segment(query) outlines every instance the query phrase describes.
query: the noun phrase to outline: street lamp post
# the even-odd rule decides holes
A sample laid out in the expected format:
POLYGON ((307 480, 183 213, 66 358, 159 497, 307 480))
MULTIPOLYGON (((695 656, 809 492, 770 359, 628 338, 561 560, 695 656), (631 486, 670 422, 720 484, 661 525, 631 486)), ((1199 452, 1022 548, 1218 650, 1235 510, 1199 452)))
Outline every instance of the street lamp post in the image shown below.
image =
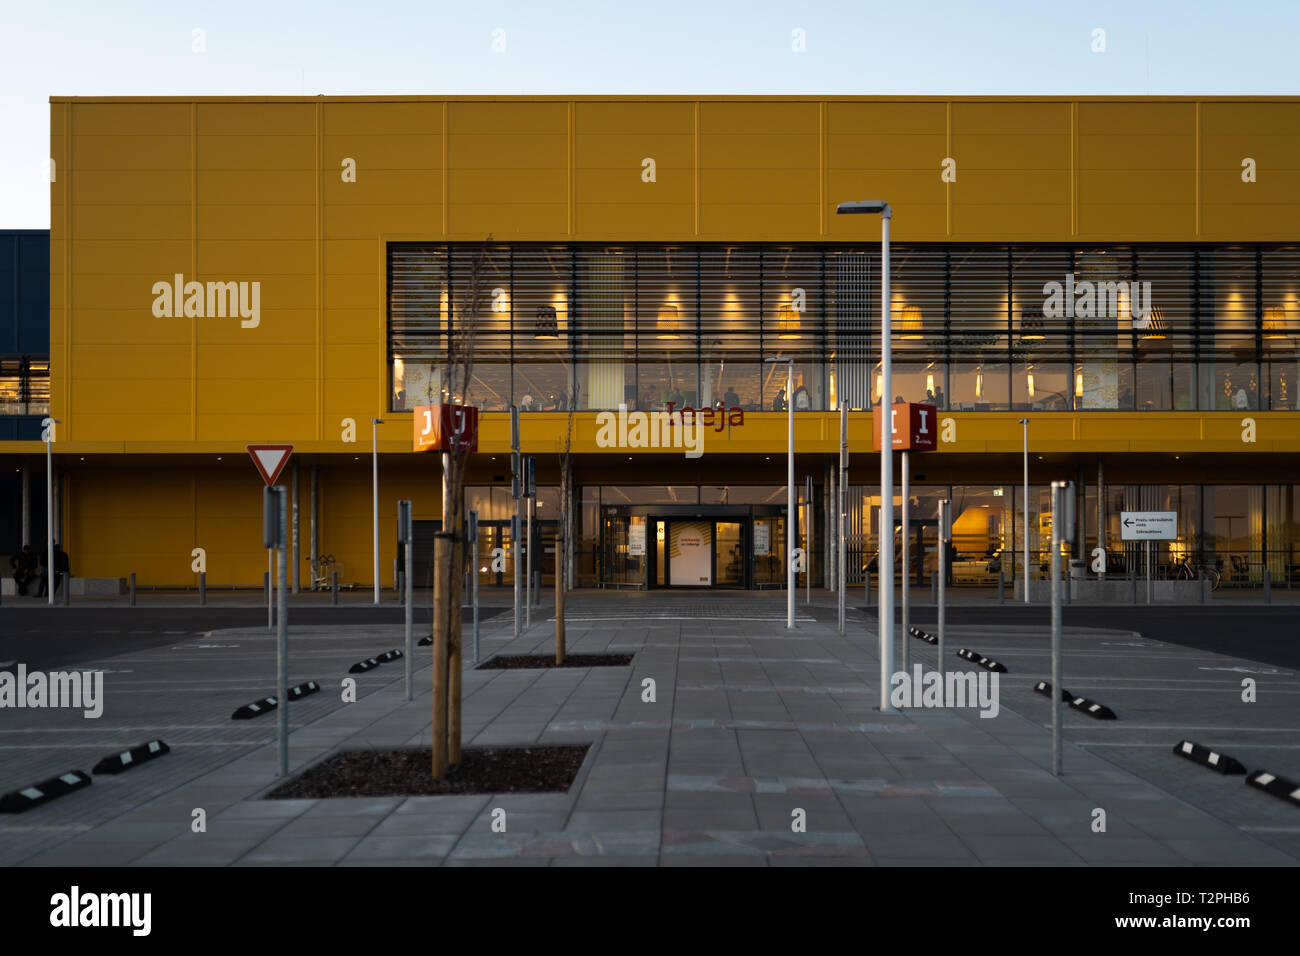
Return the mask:
MULTIPOLYGON (((372 474, 373 552, 374 604, 380 605, 380 569, 379 546, 378 468, 377 449, 377 426, 385 422, 381 419, 372 417, 372 474)), ((407 574, 411 573, 408 567, 407 574)))
POLYGON ((787 467, 787 512, 786 516, 787 602, 787 630, 793 630, 795 626, 795 577, 793 555, 794 536, 793 531, 796 508, 794 473, 793 359, 769 357, 766 361, 772 363, 787 363, 787 378, 786 397, 788 432, 787 467))
POLYGON ((881 713, 895 712, 890 702, 890 680, 894 667, 894 602, 893 505, 892 444, 888 422, 889 410, 892 406, 890 295, 890 227, 892 216, 890 205, 884 200, 839 203, 836 214, 879 214, 881 218, 882 254, 881 303, 881 383, 882 447, 880 457, 880 476, 881 502, 879 529, 880 548, 878 566, 879 586, 880 700, 881 713))
POLYGON ((1023 555, 1024 603, 1030 604, 1029 538, 1029 487, 1028 426, 1029 420, 1025 418, 1019 420, 1022 425, 1023 435, 1023 484, 1024 500, 1022 509, 1023 513, 1023 538, 1022 547, 1023 555))

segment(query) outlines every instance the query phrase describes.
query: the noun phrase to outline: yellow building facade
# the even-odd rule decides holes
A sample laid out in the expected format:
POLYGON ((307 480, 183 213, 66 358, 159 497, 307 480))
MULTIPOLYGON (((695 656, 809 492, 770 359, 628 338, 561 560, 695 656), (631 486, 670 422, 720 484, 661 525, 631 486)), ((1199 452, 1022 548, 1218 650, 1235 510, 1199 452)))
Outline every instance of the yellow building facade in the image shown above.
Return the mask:
MULTIPOLYGON (((534 398, 549 362, 587 391, 575 416, 575 568, 580 583, 672 587, 673 523, 703 520, 746 566, 738 572, 715 542, 705 583, 755 587, 785 579, 755 548, 784 538, 785 414, 761 365, 793 328, 819 329, 799 357, 811 399, 795 398, 797 477, 815 488, 796 530, 822 583, 840 403, 850 406, 856 578, 873 550, 872 491, 879 464, 870 447, 870 330, 849 334, 851 287, 836 256, 851 255, 879 273, 879 219, 835 214, 840 201, 879 198, 890 202, 900 292, 891 304, 896 329, 925 328, 895 345, 917 401, 938 398, 945 440, 913 464, 922 527, 938 497, 968 495, 966 557, 976 584, 999 553, 1013 551, 1024 417, 1030 417, 1031 507, 1040 511, 1050 479, 1077 480, 1085 518, 1075 552, 1123 549, 1114 527, 1122 507, 1186 510, 1188 531, 1162 561, 1245 558, 1244 581, 1290 580, 1300 544, 1294 484, 1300 446, 1294 367, 1300 326, 1296 255, 1300 217, 1300 98, 379 97, 51 98, 50 364, 61 535, 77 577, 137 577, 142 586, 193 586, 193 549, 205 549, 209 587, 259 585, 267 560, 261 545, 261 483, 243 448, 250 442, 292 442, 299 521, 297 574, 310 587, 314 555, 333 555, 344 583, 371 584, 371 437, 378 427, 382 583, 391 587, 397 499, 413 499, 417 520, 440 517, 437 460, 411 452, 410 355, 433 354, 453 312, 456 262, 490 247, 503 314, 486 316, 480 450, 469 476, 471 506, 498 523, 494 543, 508 548, 509 404, 523 404, 522 451, 538 457, 544 519, 567 411, 534 398), (1080 328, 1025 304, 1046 283, 1085 275, 1107 253, 1133 262, 1114 275, 1176 288, 1159 319, 1125 316, 1103 327, 1108 350, 1120 334, 1118 372, 1080 328), (601 414, 623 402, 657 409, 681 392, 675 406, 741 408, 745 425, 707 432, 703 456, 600 442, 601 414), (396 254, 429 249, 432 313, 396 305, 396 254), (790 254, 822 279, 811 310, 788 309, 790 254), (1178 356, 1162 359, 1154 398, 1142 398, 1152 339, 1180 342, 1178 356), (681 313, 660 299, 693 254, 695 260, 681 313), (1058 352, 1039 362, 1023 343, 1043 320, 1058 352), (618 305, 589 276, 607 266, 620 255, 618 305), (753 262, 754 291, 730 289, 734 253, 753 262), (583 346, 576 337, 596 313, 607 341, 583 346), (418 348, 392 330, 407 320, 430 335, 418 348), (544 312, 559 322, 558 344, 537 341, 544 312), (537 305, 551 268, 562 306, 537 305), (639 357, 608 373, 610 347, 639 357), (963 346, 962 325, 994 330, 963 346), (661 332, 668 320, 687 333, 677 342, 661 332), (726 365, 754 373, 733 386, 726 365), (1184 364, 1201 378, 1180 385, 1184 364)), ((5 460, 40 466, 44 442, 5 442, 5 460)))

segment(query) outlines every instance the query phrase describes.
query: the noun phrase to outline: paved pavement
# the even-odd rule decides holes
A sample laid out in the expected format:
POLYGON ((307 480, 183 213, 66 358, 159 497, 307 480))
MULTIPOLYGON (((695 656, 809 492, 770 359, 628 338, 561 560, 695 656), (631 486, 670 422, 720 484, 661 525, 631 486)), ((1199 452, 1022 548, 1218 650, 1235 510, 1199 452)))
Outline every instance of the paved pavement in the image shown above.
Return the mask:
MULTIPOLYGON (((1007 662, 998 717, 987 720, 970 708, 879 713, 874 617, 854 610, 841 638, 825 594, 812 609, 800 605, 796 632, 785 631, 783 595, 581 592, 568 600, 568 643, 573 652, 634 652, 630 668, 466 671, 464 725, 468 745, 592 742, 575 786, 566 794, 300 800, 259 800, 277 782, 273 723, 230 722, 229 711, 266 691, 275 649, 265 626, 214 630, 110 657, 106 714, 97 722, 66 711, 0 711, 0 791, 93 761, 106 752, 162 735, 174 753, 20 816, 0 818, 0 862, 8 864, 181 864, 706 865, 1295 864, 1300 862, 1300 812, 1234 778, 1220 777, 1168 754, 1177 738, 1199 733, 1247 762, 1299 777, 1293 729, 1300 686, 1294 673, 1260 674, 1257 704, 1238 704, 1240 671, 1249 661, 1153 641, 1128 631, 1070 630, 1065 686, 1114 706, 1121 720, 1102 723, 1068 712, 1064 777, 1051 776, 1046 700, 1029 689, 1044 667, 1045 630, 1040 625, 955 625, 949 639, 1007 662), (206 833, 191 832, 194 809, 206 811, 206 833), (492 832, 494 809, 506 810, 507 832, 492 832), (1092 830, 1098 808, 1106 812, 1106 832, 1092 830), (643 701, 645 679, 655 681, 655 701, 643 701)), ((400 662, 358 676, 359 701, 343 705, 338 685, 351 661, 400 644, 400 625, 376 623, 355 626, 293 625, 292 680, 318 679, 324 692, 292 706, 291 767, 299 771, 337 749, 428 745, 431 702, 427 649, 420 649, 416 701, 405 702, 400 662)), ((537 613, 531 629, 514 641, 509 613, 484 623, 487 651, 546 652, 554 645, 548 613, 537 613)), ((915 656, 932 662, 933 648, 913 641, 915 656)))

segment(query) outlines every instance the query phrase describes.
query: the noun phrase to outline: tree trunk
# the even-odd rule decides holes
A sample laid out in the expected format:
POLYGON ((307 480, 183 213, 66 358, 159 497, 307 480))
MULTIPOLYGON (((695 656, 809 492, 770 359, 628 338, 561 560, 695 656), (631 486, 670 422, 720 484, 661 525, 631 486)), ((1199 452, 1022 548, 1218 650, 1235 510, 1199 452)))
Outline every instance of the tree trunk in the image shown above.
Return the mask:
POLYGON ((447 666, 448 702, 448 721, 447 742, 448 762, 450 766, 460 765, 462 759, 461 720, 462 657, 461 650, 463 592, 464 588, 466 544, 459 536, 453 545, 452 552, 456 559, 452 563, 453 596, 450 617, 447 666))
POLYGON ((434 780, 445 779, 448 763, 447 733, 448 709, 448 638, 451 630, 450 607, 453 595, 451 576, 454 572, 451 552, 452 544, 450 536, 440 533, 435 537, 434 558, 434 582, 433 636, 432 753, 432 775, 434 780))
POLYGON ((555 602, 556 642, 556 666, 562 666, 566 658, 565 614, 564 608, 565 596, 564 584, 565 580, 563 554, 563 536, 557 536, 555 540, 556 563, 555 582, 556 587, 555 602))

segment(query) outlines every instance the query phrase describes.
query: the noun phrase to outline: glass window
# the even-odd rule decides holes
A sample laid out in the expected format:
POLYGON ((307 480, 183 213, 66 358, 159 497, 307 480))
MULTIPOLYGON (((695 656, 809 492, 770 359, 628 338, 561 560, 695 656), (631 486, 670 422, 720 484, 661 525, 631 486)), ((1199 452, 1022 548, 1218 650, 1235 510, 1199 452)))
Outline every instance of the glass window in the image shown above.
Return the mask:
POLYGON ((760 260, 754 247, 729 246, 700 252, 701 393, 699 403, 689 403, 694 407, 759 409, 761 401, 762 363, 762 340, 760 328, 760 260))
POLYGON ((581 409, 615 410, 623 403, 633 410, 636 406, 635 377, 636 340, 635 335, 635 256, 628 249, 613 247, 580 251, 578 258, 578 289, 577 293, 580 361, 578 379, 581 409))
POLYGON ((949 257, 951 293, 950 297, 951 329, 949 344, 953 364, 950 379, 951 407, 958 410, 1006 410, 1010 404, 1010 366, 1008 362, 1009 335, 1008 255, 1005 246, 953 248, 949 257))

